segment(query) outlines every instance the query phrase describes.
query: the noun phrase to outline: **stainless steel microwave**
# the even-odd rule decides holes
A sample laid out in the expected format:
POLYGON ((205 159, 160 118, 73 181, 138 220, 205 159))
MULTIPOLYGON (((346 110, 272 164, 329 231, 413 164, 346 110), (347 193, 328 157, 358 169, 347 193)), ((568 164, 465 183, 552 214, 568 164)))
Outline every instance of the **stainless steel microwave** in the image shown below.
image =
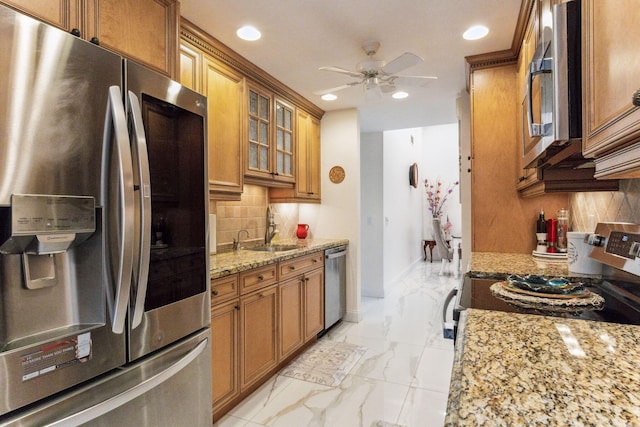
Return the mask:
POLYGON ((527 91, 523 107, 523 167, 535 167, 546 158, 562 148, 569 142, 581 138, 582 128, 581 59, 581 2, 575 0, 554 5, 552 9, 552 19, 545 25, 541 39, 527 71, 527 91))

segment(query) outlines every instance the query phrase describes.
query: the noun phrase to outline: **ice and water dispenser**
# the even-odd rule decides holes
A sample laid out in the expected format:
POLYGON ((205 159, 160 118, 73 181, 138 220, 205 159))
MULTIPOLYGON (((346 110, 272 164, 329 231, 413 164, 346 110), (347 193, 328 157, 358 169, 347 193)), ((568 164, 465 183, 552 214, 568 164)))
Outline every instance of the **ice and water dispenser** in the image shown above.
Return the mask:
POLYGON ((5 319, 0 325, 0 351, 16 348, 42 340, 104 322, 104 292, 102 286, 100 229, 96 230, 97 218, 94 197, 45 195, 13 195, 11 197, 11 205, 0 207, 0 318, 5 319), (98 238, 89 239, 96 234, 98 238), (88 306, 94 309, 83 309, 88 306))

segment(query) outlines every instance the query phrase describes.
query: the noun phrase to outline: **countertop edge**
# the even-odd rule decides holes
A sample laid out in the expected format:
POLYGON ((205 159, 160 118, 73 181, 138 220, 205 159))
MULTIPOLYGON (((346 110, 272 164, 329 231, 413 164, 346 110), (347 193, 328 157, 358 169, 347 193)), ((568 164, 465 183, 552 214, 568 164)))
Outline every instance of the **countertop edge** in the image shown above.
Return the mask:
POLYGON ((340 246, 349 245, 349 239, 313 239, 306 240, 279 241, 278 244, 299 244, 300 248, 293 250, 273 253, 269 252, 252 251, 244 249, 234 252, 229 252, 210 255, 210 278, 213 279, 221 278, 232 274, 271 264, 295 258, 320 251, 340 246))

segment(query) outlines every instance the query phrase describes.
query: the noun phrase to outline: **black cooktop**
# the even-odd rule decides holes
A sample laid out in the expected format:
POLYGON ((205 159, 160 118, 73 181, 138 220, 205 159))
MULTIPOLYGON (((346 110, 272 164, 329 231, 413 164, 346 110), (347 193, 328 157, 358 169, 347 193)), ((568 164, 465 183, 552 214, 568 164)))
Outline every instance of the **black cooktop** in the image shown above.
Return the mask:
MULTIPOLYGON (((562 314, 566 317, 629 324, 640 324, 640 283, 609 281, 604 281, 600 283, 592 283, 586 286, 590 291, 600 294, 605 300, 605 307, 599 311, 587 311, 577 314, 562 314)), ((493 295, 489 287, 501 279, 474 278, 466 276, 458 293, 453 315, 456 323, 459 319, 460 312, 467 308, 471 308, 502 311, 507 312, 550 315, 546 312, 542 313, 534 310, 523 309, 509 304, 493 295)))

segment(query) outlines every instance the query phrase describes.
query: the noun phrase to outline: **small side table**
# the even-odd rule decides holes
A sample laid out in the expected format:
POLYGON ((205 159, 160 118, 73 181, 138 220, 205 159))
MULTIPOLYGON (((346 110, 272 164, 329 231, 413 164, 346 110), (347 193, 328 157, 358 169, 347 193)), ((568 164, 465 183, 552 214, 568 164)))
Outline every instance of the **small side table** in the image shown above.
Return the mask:
POLYGON ((427 261, 427 255, 426 251, 428 246, 429 248, 430 255, 431 259, 430 262, 434 261, 433 260, 433 252, 432 254, 433 249, 436 245, 436 241, 434 240, 423 240, 423 248, 424 256, 423 261, 427 261))

